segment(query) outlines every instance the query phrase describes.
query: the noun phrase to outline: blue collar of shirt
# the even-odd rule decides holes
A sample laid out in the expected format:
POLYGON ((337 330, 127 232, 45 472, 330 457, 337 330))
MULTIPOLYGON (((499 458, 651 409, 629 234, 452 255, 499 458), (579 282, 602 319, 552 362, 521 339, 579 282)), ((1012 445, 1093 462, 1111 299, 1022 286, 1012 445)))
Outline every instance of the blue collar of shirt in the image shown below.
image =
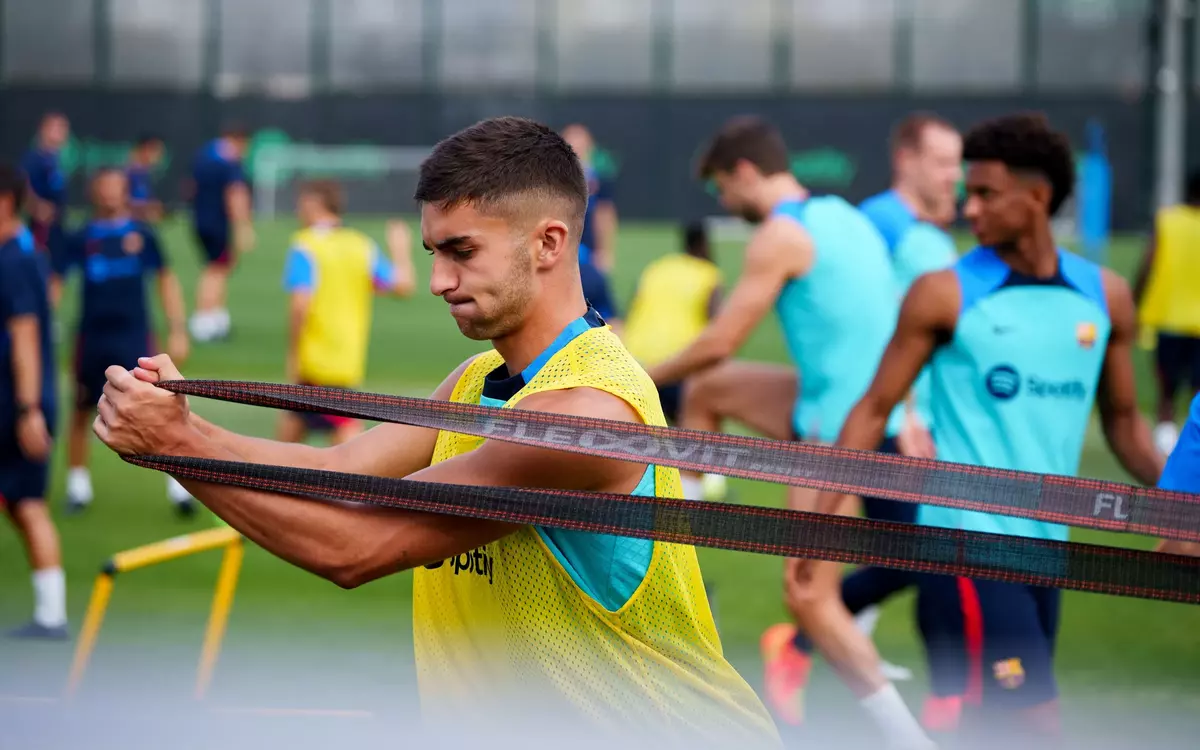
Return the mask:
POLYGON ((488 399, 502 402, 506 402, 531 381, 550 359, 580 335, 588 330, 606 325, 604 319, 590 306, 585 314, 568 324, 550 345, 528 366, 516 375, 508 376, 507 366, 502 364, 486 376, 482 395, 488 399))

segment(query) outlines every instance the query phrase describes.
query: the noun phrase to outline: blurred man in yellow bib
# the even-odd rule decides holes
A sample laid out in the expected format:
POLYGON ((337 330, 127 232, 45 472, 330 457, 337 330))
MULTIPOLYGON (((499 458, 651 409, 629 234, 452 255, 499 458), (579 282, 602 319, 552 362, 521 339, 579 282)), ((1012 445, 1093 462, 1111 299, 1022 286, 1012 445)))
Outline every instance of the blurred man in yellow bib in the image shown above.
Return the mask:
MULTIPOLYGON (((296 497, 183 481, 218 517, 275 555, 348 588, 403 570, 414 569, 414 642, 422 711, 437 733, 476 732, 478 742, 556 737, 560 741, 621 737, 642 747, 780 747, 779 735, 759 698, 723 656, 693 547, 352 504, 322 504, 296 497)), ((588 192, 582 168, 569 146, 549 128, 525 119, 504 117, 481 122, 441 142, 421 167, 418 188, 424 246, 432 253, 431 291, 445 300, 461 333, 495 348, 460 365, 434 392, 435 399, 660 425, 665 423, 654 385, 602 319, 584 302, 577 252, 588 192)), ((104 442, 119 453, 169 454, 307 467, 460 485, 518 486, 680 497, 678 471, 393 424, 383 424, 340 446, 320 448, 254 439, 220 429, 190 413, 187 401, 149 384, 179 375, 167 357, 143 360, 133 373, 114 366, 95 429, 104 442)))
POLYGON ((1176 424, 1177 397, 1182 386, 1189 385, 1188 400, 1200 390, 1200 171, 1191 174, 1186 185, 1184 204, 1160 209, 1155 218, 1154 231, 1137 276, 1134 292, 1139 308, 1139 323, 1146 335, 1157 330, 1156 358, 1159 392, 1157 407, 1157 425, 1154 431, 1155 442, 1164 456, 1171 453, 1179 434, 1176 424))
MULTIPOLYGON (((328 181, 311 181, 301 187, 297 203, 297 215, 304 229, 294 234, 285 264, 284 285, 289 295, 289 345, 287 361, 287 380, 294 383, 354 389, 363 385, 375 293, 409 297, 415 289, 415 272, 412 265, 409 232, 403 222, 389 222, 387 240, 389 255, 385 256, 372 238, 341 223, 343 196, 338 184, 328 181)), ((285 412, 280 419, 279 439, 290 442, 301 442, 309 431, 330 433, 333 444, 343 443, 361 433, 361 422, 341 416, 285 412)))

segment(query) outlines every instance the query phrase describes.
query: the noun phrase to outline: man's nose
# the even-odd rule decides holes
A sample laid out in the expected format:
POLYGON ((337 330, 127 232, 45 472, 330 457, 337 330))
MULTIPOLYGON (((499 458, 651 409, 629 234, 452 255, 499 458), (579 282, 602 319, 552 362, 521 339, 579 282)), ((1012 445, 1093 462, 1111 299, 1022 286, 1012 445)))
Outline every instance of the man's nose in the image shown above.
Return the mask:
POLYGON ((435 253, 430 276, 430 292, 436 296, 441 296, 457 288, 458 284, 457 274, 452 264, 441 259, 435 253))

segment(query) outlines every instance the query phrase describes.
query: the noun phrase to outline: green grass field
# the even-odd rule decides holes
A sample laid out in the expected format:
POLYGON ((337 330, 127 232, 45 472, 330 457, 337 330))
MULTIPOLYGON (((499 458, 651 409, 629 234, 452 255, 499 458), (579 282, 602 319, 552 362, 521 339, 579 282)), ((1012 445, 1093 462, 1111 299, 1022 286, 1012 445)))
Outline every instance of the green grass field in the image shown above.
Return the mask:
MULTIPOLYGON (((410 577, 402 574, 347 592, 250 548, 211 697, 221 704, 405 710, 411 706, 410 577), (341 670, 368 688, 356 695, 326 690, 326 676, 341 670)), ((1066 594, 1058 664, 1068 720, 1077 728, 1127 730, 1161 711, 1181 718, 1200 712, 1200 608, 1070 593, 1066 594)), ((187 696, 218 565, 214 552, 139 571, 119 580, 83 695, 96 695, 138 670, 153 670, 154 692, 187 696)), ((63 540, 73 629, 79 628, 92 580, 102 562, 116 551, 209 526, 208 516, 189 523, 175 519, 166 501, 162 476, 124 464, 94 441, 92 466, 97 498, 87 514, 69 517, 62 515, 63 461, 60 450, 51 497, 63 540)), ((183 372, 190 377, 281 380, 284 361, 284 297, 279 281, 289 222, 259 228, 259 248, 244 260, 232 283, 230 305, 236 330, 228 344, 196 346, 183 372)), ((448 371, 481 346, 461 337, 440 300, 424 293, 409 301, 381 300, 377 306, 367 388, 383 392, 426 395, 448 371)), ((704 575, 715 585, 718 614, 727 649, 752 685, 759 686, 757 639, 764 627, 784 617, 780 596, 781 560, 771 557, 703 550, 704 575)), ((66 676, 72 645, 0 642, 0 695, 56 695, 66 676)), ((918 669, 918 679, 901 687, 916 707, 923 694, 922 657, 911 620, 911 594, 890 603, 876 637, 886 658, 918 669)), ((615 289, 626 302, 642 265, 677 246, 670 227, 629 224, 622 229, 615 289)), ((28 570, 15 534, 0 527, 0 626, 15 625, 27 618, 31 605, 28 570)), ((245 407, 195 400, 193 408, 218 424, 251 434, 272 435, 276 414, 245 407)), ((191 297, 197 257, 183 225, 164 227, 164 241, 191 297)), ((1092 477, 1124 479, 1094 426, 1088 437, 1081 473, 1092 477)), ((828 672, 821 672, 810 703, 815 722, 846 705, 848 693, 828 672)), ((785 362, 782 340, 773 319, 759 327, 741 356, 785 362)), ((738 500, 763 506, 782 503, 782 487, 735 481, 738 500)), ((1137 243, 1126 239, 1112 248, 1111 265, 1128 274, 1136 258, 1137 243)), ((1146 548, 1148 539, 1075 532, 1073 539, 1146 548)), ((1142 406, 1148 408, 1152 399, 1146 353, 1138 352, 1142 406)), ((719 246, 721 264, 734 279, 740 259, 737 245, 719 246)), ((422 285, 428 280, 428 257, 418 251, 416 259, 422 285)), ((358 225, 382 239, 383 221, 361 221, 358 225)), ((68 302, 63 325, 71 329, 75 306, 68 302)))

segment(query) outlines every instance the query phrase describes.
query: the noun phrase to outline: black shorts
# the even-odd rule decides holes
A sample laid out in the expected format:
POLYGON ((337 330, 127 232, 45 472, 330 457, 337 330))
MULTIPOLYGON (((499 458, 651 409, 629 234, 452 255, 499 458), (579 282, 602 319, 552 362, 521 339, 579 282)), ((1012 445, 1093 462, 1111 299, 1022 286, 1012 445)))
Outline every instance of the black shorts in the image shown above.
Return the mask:
MULTIPOLYGON (((16 437, 15 425, 8 423, 0 429, 0 507, 4 507, 10 514, 21 502, 44 501, 48 484, 49 468, 48 462, 35 462, 26 458, 20 450, 16 437)), ((46 413, 47 425, 53 430, 55 414, 46 413)))
POLYGON ((676 383, 675 384, 661 385, 657 387, 660 402, 664 415, 670 424, 674 424, 678 421, 679 411, 681 406, 682 390, 682 384, 676 383))
MULTIPOLYGON (((359 420, 349 417, 311 412, 296 411, 291 412, 299 417, 308 431, 319 433, 333 432, 344 426, 357 423, 359 420)), ((316 385, 307 382, 300 385, 316 385)), ((342 387, 340 386, 328 386, 332 387, 342 387)))
MULTIPOLYGON (((862 501, 864 514, 867 518, 874 520, 907 523, 916 523, 919 504, 881 498, 863 497, 862 501)), ((886 437, 875 450, 878 452, 896 455, 900 454, 899 446, 895 437, 886 437)), ((799 436, 793 434, 793 440, 802 440, 799 436)))
POLYGON ((99 400, 106 382, 105 372, 109 366, 117 365, 131 370, 137 366, 137 361, 140 357, 151 356, 155 353, 154 337, 148 333, 107 340, 94 340, 81 335, 77 341, 75 366, 76 408, 80 410, 94 409, 99 400))
POLYGON ((214 231, 195 228, 195 234, 196 240, 200 247, 203 259, 207 265, 224 266, 230 265, 233 257, 231 250, 231 245, 228 231, 214 231))
POLYGON ((918 577, 918 624, 925 647, 934 697, 961 697, 966 711, 981 707, 987 713, 1027 709, 1057 698, 1057 687, 1053 672, 1053 659, 1059 622, 1061 592, 1055 589, 1002 582, 921 573, 918 577))
POLYGON ((1193 391, 1200 391, 1200 338, 1167 333, 1159 333, 1156 351, 1156 364, 1161 384, 1166 392, 1175 392, 1185 382, 1190 385, 1193 391))

